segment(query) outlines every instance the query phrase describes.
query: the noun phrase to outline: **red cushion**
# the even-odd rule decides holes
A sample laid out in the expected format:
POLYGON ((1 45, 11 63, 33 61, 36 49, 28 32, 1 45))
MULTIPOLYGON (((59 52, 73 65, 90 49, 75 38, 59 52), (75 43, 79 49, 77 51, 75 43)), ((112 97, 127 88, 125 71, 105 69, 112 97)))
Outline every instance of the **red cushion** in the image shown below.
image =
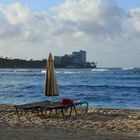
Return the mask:
POLYGON ((73 105, 74 103, 74 101, 70 99, 63 99, 59 102, 63 105, 73 105))

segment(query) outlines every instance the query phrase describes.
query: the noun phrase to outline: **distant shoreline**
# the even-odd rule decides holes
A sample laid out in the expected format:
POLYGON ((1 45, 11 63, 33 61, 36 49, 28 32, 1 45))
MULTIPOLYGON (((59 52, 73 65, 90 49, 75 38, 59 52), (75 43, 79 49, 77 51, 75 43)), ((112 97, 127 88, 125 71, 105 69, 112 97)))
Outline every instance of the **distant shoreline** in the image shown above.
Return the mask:
MULTIPOLYGON (((0 69, 46 69, 46 67, 0 67, 0 69)), ((55 67, 55 69, 96 69, 97 67, 96 68, 94 67, 92 68, 86 67, 80 68, 82 67, 78 68, 80 67, 71 68, 59 67, 55 67)))
MULTIPOLYGON (((31 59, 31 60, 18 59, 4 58, 0 57, 0 68, 20 68, 24 69, 23 68, 27 69, 32 68, 46 68, 46 59, 39 60, 35 60, 31 59)), ((87 62, 78 64, 73 64, 65 63, 65 66, 63 63, 58 65, 57 62, 56 64, 54 60, 54 64, 55 68, 64 68, 68 69, 81 68, 95 68, 97 67, 95 63, 93 62, 89 63, 91 62, 87 62)))

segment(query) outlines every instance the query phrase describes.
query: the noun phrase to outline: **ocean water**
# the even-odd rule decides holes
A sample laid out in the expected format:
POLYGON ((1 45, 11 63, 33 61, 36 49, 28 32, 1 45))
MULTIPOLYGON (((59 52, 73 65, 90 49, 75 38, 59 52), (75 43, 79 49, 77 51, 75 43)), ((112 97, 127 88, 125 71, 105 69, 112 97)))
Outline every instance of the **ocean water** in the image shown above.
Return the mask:
MULTIPOLYGON (((57 77, 59 92, 59 96, 55 97, 52 97, 52 100, 59 100, 63 98, 69 98, 80 101, 85 101, 89 102, 89 107, 124 108, 131 108, 140 109, 140 68, 99 68, 97 69, 55 69, 57 77)), ((44 95, 44 91, 45 71, 44 69, 0 69, 0 103, 17 104, 21 104, 33 102, 38 101, 48 100, 49 98, 44 95)))

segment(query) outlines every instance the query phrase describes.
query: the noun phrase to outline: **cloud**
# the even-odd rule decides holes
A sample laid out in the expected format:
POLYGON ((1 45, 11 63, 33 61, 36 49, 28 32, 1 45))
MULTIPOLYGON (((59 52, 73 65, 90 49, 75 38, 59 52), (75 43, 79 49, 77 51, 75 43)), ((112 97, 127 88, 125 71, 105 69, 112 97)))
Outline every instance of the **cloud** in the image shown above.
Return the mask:
POLYGON ((17 3, 7 6, 0 5, 0 9, 3 14, 4 14, 2 22, 3 21, 6 23, 0 23, 5 27, 1 36, 10 38, 14 40, 16 39, 17 41, 22 39, 26 41, 37 41, 37 40, 41 41, 47 37, 51 38, 53 36, 58 36, 65 37, 65 34, 73 39, 79 37, 88 36, 92 36, 95 38, 109 37, 113 37, 117 36, 121 34, 123 30, 122 25, 123 18, 127 18, 124 16, 126 16, 123 10, 117 7, 118 6, 114 3, 106 0, 103 1, 99 0, 88 0, 74 1, 68 0, 62 4, 57 7, 53 11, 53 13, 50 18, 48 11, 44 15, 40 12, 36 13, 35 12, 31 12, 28 7, 20 4, 21 3, 17 3))
POLYGON ((110 1, 105 1, 107 0, 102 1, 98 0, 88 0, 88 3, 87 0, 75 1, 69 1, 71 0, 67 1, 63 4, 56 8, 58 10, 56 10, 58 14, 57 16, 62 20, 66 22, 71 22, 75 25, 76 25, 78 31, 87 33, 88 34, 103 35, 107 36, 106 35, 112 36, 112 35, 117 33, 118 34, 122 29, 122 20, 125 16, 125 14, 123 10, 118 8, 116 4, 114 2, 110 1))
POLYGON ((0 9, 1 11, 4 15, 7 20, 10 24, 18 24, 26 22, 28 19, 30 14, 28 13, 30 12, 28 8, 27 7, 22 5, 19 3, 14 3, 16 4, 12 4, 8 6, 6 6, 0 5, 0 9))
POLYGON ((129 15, 130 22, 131 22, 136 32, 140 32, 140 8, 133 8, 135 9, 130 9, 128 13, 129 15))
MULTIPOLYGON (((140 43, 138 39, 140 31, 140 8, 132 9, 126 11, 121 8, 112 0, 66 0, 66 1, 46 11, 40 11, 36 12, 31 10, 28 6, 18 3, 14 3, 10 5, 4 5, 0 4, 0 48, 11 46, 13 46, 13 56, 17 56, 36 57, 45 56, 47 51, 52 51, 57 54, 61 54, 69 52, 80 49, 87 50, 89 53, 91 59, 92 57, 92 52, 95 52, 95 57, 100 61, 104 60, 99 55, 103 55, 108 58, 112 57, 118 51, 123 57, 123 53, 128 49, 132 51, 137 50, 140 43), (119 52, 121 48, 124 52, 119 52), (111 53, 111 56, 106 56, 111 53), (28 50, 30 53, 26 53, 28 50), (33 52, 38 52, 38 54, 33 52), (26 50, 26 52, 23 51, 26 50)), ((10 52, 7 51, 6 54, 10 56, 10 52)))

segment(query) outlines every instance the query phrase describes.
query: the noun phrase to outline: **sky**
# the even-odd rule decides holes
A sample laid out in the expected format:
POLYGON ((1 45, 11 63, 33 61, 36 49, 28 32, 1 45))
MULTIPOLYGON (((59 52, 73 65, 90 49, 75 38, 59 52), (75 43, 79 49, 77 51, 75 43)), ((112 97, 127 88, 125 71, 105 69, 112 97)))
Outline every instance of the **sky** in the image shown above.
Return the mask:
POLYGON ((84 50, 87 51, 87 61, 93 61, 97 62, 97 67, 140 67, 140 4, 140 0, 38 0, 0 0, 0 56, 7 57, 29 59, 39 59, 46 58, 51 51, 53 55, 61 56, 65 54, 70 54, 74 51, 84 50))

